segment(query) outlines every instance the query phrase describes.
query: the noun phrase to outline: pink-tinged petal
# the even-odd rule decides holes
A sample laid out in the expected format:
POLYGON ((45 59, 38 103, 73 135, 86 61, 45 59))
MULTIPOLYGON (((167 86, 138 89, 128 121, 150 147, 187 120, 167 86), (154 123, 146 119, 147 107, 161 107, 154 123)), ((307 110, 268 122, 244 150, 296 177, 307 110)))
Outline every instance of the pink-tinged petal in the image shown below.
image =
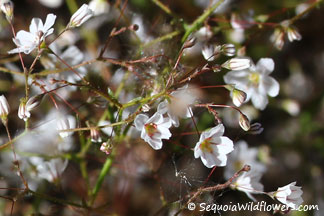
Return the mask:
POLYGON ((42 30, 43 30, 44 33, 48 31, 54 24, 56 19, 56 15, 52 14, 48 14, 46 18, 46 20, 42 30))
POLYGON ((162 140, 156 140, 151 139, 149 140, 148 141, 148 142, 150 145, 154 150, 158 150, 161 149, 163 144, 162 140))
POLYGON ((143 114, 139 114, 135 119, 134 121, 136 129, 141 131, 142 129, 143 131, 144 126, 148 120, 150 118, 147 115, 143 114))
POLYGON ((258 62, 256 66, 256 70, 262 74, 265 75, 269 75, 274 69, 275 64, 274 63, 273 59, 269 58, 261 58, 258 62))
POLYGON ((264 76, 266 77, 263 77, 262 82, 260 86, 260 91, 266 94, 267 94, 272 97, 276 97, 279 93, 280 86, 278 82, 273 78, 268 76, 264 76))
POLYGON ((251 99, 254 106, 255 107, 260 110, 264 110, 268 103, 268 100, 267 95, 265 95, 258 93, 255 92, 255 94, 252 94, 251 99))
POLYGON ((35 35, 37 35, 39 31, 43 29, 43 24, 41 19, 37 18, 33 18, 32 20, 29 28, 30 32, 31 33, 35 35))

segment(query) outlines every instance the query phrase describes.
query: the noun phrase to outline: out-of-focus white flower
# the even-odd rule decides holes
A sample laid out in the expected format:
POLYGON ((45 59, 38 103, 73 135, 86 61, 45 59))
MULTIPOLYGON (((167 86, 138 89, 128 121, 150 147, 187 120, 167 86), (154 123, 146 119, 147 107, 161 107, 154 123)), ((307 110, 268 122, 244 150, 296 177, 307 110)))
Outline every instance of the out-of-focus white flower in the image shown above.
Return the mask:
POLYGON ((52 8, 57 8, 61 6, 63 2, 63 0, 38 0, 40 3, 47 7, 52 8))
POLYGON ((5 119, 6 119, 10 111, 10 107, 7 100, 4 95, 1 95, 0 98, 0 116, 3 122, 4 120, 5 119))
POLYGON ((252 63, 251 59, 247 57, 237 57, 228 60, 221 65, 224 68, 231 70, 243 70, 251 67, 252 63))
POLYGON ((74 118, 72 116, 66 117, 61 116, 61 117, 58 118, 57 123, 57 130, 59 131, 59 135, 63 138, 65 138, 71 135, 74 132, 65 132, 61 130, 65 130, 72 129, 75 127, 74 118))
POLYGON ((219 54, 221 49, 221 47, 219 46, 207 45, 209 46, 204 46, 202 50, 202 54, 204 58, 208 61, 214 61, 219 54))
POLYGON ((2 0, 0 8, 1 8, 2 12, 6 15, 6 20, 7 18, 8 22, 11 22, 13 18, 14 6, 13 2, 9 0, 2 0))
POLYGON ((42 41, 48 36, 53 33, 54 29, 50 27, 54 25, 56 17, 54 14, 48 14, 44 25, 42 21, 42 20, 38 18, 33 18, 31 22, 31 24, 29 28, 30 32, 29 32, 22 30, 18 32, 16 36, 13 40, 14 42, 17 46, 18 47, 8 52, 10 54, 23 52, 26 54, 28 54, 41 44, 42 41))
POLYGON ((35 177, 42 178, 40 179, 45 179, 50 182, 54 182, 59 178, 66 168, 68 164, 68 160, 67 159, 63 160, 62 158, 56 158, 46 161, 42 158, 38 157, 30 157, 29 160, 30 163, 35 166, 36 170, 35 169, 36 173, 34 173, 35 177))
POLYGON ((108 12, 110 7, 106 0, 91 0, 89 4, 89 8, 93 11, 95 16, 106 13, 108 12))
POLYGON ((134 122, 137 130, 141 131, 141 138, 146 142, 150 144, 153 149, 157 150, 162 148, 162 139, 168 139, 172 136, 169 130, 172 124, 170 118, 163 118, 162 114, 158 112, 157 112, 150 118, 144 114, 140 114, 136 117, 134 122))
POLYGON ((172 124, 176 127, 180 126, 179 125, 179 117, 182 118, 190 118, 191 116, 192 110, 190 106, 191 105, 193 104, 196 99, 199 93, 194 91, 187 87, 189 86, 187 85, 184 86, 174 91, 170 94, 170 101, 166 100, 160 103, 157 110, 162 114, 163 114, 167 113, 172 122, 172 124))
POLYGON ((270 58, 261 58, 256 65, 252 65, 249 69, 245 70, 235 71, 228 72, 224 77, 225 83, 234 85, 238 89, 244 91, 247 95, 246 101, 252 100, 253 105, 258 109, 263 110, 268 103, 268 99, 267 95, 274 97, 278 95, 279 91, 279 83, 273 78, 268 75, 274 70, 274 61, 270 58))
POLYGON ((67 28, 73 28, 78 27, 80 26, 94 15, 94 13, 89 7, 87 4, 83 4, 71 17, 70 21, 67 26, 67 28))
POLYGON ((225 166, 227 161, 227 154, 233 151, 233 142, 227 137, 223 136, 225 128, 222 124, 220 124, 206 131, 202 132, 200 139, 197 143, 194 150, 194 154, 195 158, 201 157, 202 162, 206 167, 211 168, 215 166, 225 166))
POLYGON ((228 156, 228 162, 226 168, 225 166, 225 170, 224 175, 226 179, 232 178, 231 177, 246 164, 251 166, 251 170, 249 171, 264 173, 266 170, 266 166, 262 163, 257 160, 258 154, 258 149, 256 148, 249 148, 246 142, 242 140, 235 143, 235 147, 234 151, 230 154, 228 156))
POLYGON ((254 170, 250 170, 249 172, 245 172, 238 177, 230 186, 233 189, 235 189, 246 193, 249 198, 254 201, 256 201, 254 197, 251 195, 254 194, 263 193, 264 186, 260 183, 261 176, 262 178, 262 173, 254 170))
POLYGON ((303 200, 301 196, 303 193, 304 192, 300 189, 302 188, 294 185, 296 185, 296 182, 293 182, 283 187, 279 187, 276 192, 271 192, 270 195, 275 198, 282 203, 293 209, 297 209, 303 202, 303 200))
POLYGON ((211 30, 205 26, 201 28, 196 32, 194 33, 194 37, 197 38, 198 41, 205 41, 211 38, 213 34, 211 30))

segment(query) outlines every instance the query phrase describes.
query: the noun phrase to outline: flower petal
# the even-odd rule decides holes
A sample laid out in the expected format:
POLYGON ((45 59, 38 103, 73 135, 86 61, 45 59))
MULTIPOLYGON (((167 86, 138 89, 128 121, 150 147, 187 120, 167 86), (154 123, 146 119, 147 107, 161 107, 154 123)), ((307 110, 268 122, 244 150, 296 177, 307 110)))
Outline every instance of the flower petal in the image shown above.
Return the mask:
POLYGON ((257 62, 256 66, 256 70, 260 72, 261 74, 268 75, 274 70, 274 66, 275 66, 273 59, 269 58, 262 58, 257 62))
POLYGON ((143 128, 146 122, 148 121, 149 117, 147 115, 143 114, 139 114, 135 119, 134 121, 136 129, 141 131, 142 129, 143 131, 143 128))
POLYGON ((268 76, 264 76, 266 77, 263 77, 261 85, 259 87, 261 92, 266 93, 270 96, 273 97, 277 96, 279 94, 279 90, 280 88, 279 83, 273 78, 268 76))

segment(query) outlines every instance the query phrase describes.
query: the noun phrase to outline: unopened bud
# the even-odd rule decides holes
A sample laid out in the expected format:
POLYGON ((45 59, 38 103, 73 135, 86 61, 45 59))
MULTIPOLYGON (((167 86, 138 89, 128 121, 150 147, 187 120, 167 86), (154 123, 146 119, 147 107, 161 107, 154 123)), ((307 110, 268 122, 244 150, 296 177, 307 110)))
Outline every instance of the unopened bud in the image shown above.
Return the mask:
POLYGON ((145 112, 147 112, 151 109, 149 105, 148 104, 144 104, 142 107, 142 111, 145 112))
POLYGON ((250 128, 250 124, 249 120, 246 115, 242 114, 240 114, 239 120, 239 124, 241 128, 245 131, 248 131, 250 128))
POLYGON ((243 70, 248 68, 251 67, 252 63, 250 58, 244 57, 236 57, 238 58, 234 58, 230 59, 221 65, 224 68, 231 70, 243 70))
POLYGON ((232 92, 232 100, 235 106, 239 107, 240 106, 245 102, 247 96, 245 92, 237 89, 234 89, 232 92))
POLYGON ((192 38, 191 38, 185 42, 183 47, 185 48, 189 48, 194 46, 196 42, 196 38, 194 37, 192 38))
POLYGON ((234 45, 232 44, 224 44, 221 49, 223 54, 227 56, 234 56, 236 52, 236 49, 234 45))
MULTIPOLYGON (((62 118, 58 119, 57 124, 57 130, 61 131, 62 130, 66 130, 70 129, 70 127, 69 120, 67 118, 61 117, 62 118)), ((59 135, 63 138, 67 137, 72 133, 68 132, 62 131, 64 132, 59 132, 59 135)))
POLYGON ((112 144, 111 146, 110 142, 106 142, 102 143, 102 144, 100 148, 100 152, 101 151, 107 154, 108 155, 111 153, 112 149, 112 144))
POLYGON ((7 100, 4 95, 1 95, 0 98, 0 116, 2 121, 5 122, 10 111, 10 108, 7 100))
POLYGON ((19 118, 25 120, 23 121, 27 121, 28 117, 29 119, 31 115, 29 111, 27 110, 25 101, 22 101, 19 106, 18 112, 18 116, 19 118))
POLYGON ((271 40, 276 48, 279 50, 281 50, 283 48, 284 44, 284 33, 282 29, 277 28, 274 32, 270 39, 271 39, 271 40))
POLYGON ((100 132, 96 129, 92 128, 90 131, 91 141, 94 142, 102 142, 101 135, 100 137, 100 132))
POLYGON ((26 107, 28 111, 32 111, 34 109, 39 106, 44 96, 44 94, 38 94, 40 95, 36 95, 30 98, 29 99, 26 104, 26 107))
POLYGON ((78 27, 80 26, 94 15, 94 12, 91 10, 87 4, 83 4, 72 16, 69 23, 68 22, 67 28, 73 28, 78 27))
POLYGON ((13 5, 12 1, 8 0, 3 0, 3 2, 1 4, 1 8, 2 12, 6 15, 6 20, 7 18, 8 22, 12 22, 14 9, 14 3, 13 5))
POLYGON ((264 129, 260 123, 256 122, 257 123, 253 123, 250 128, 249 133, 250 134, 257 135, 262 133, 264 129))
POLYGON ((295 27, 290 26, 289 28, 288 26, 287 33, 288 39, 291 43, 292 42, 295 40, 299 41, 300 39, 301 41, 302 37, 295 27))

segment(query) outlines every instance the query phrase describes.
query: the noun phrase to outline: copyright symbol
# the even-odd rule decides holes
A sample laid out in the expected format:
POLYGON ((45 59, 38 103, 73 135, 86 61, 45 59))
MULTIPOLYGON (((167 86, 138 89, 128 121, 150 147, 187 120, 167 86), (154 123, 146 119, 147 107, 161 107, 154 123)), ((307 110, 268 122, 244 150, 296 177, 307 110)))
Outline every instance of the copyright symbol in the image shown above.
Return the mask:
POLYGON ((193 210, 197 207, 196 206, 194 203, 189 203, 187 207, 188 207, 188 209, 192 211, 193 210))

